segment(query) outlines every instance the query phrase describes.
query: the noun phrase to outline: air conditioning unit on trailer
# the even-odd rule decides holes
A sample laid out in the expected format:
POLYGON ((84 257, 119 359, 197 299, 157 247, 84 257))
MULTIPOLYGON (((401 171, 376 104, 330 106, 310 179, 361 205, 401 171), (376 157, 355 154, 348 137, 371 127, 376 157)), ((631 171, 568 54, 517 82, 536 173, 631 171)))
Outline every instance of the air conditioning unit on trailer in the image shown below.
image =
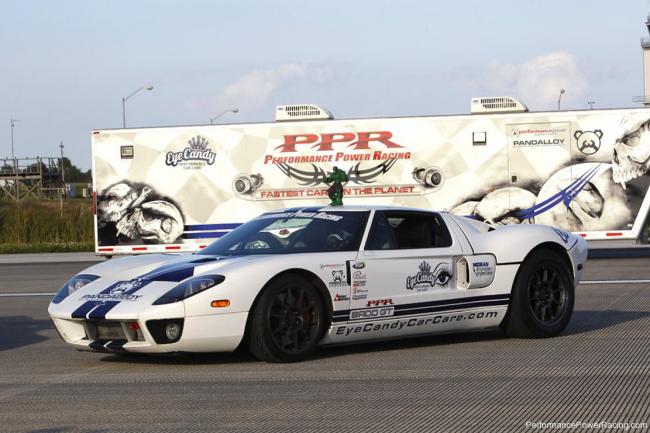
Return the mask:
POLYGON ((515 98, 507 96, 499 96, 497 97, 475 97, 471 99, 471 106, 470 111, 473 114, 488 113, 506 113, 529 112, 528 108, 521 102, 515 98))
POLYGON ((322 120, 333 119, 332 114, 327 110, 313 104, 298 104, 294 105, 280 105, 276 107, 276 121, 280 122, 283 121, 308 120, 322 120))

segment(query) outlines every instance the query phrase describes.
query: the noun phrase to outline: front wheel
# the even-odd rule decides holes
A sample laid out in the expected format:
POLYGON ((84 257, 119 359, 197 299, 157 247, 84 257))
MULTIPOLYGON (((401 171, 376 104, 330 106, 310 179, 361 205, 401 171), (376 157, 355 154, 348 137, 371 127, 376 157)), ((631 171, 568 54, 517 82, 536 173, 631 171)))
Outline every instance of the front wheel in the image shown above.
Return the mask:
POLYGON ((252 314, 252 320, 250 328, 249 348, 252 354, 259 359, 269 362, 293 362, 302 360, 314 351, 326 326, 325 309, 317 289, 303 278, 297 275, 287 275, 280 277, 271 283, 263 292, 252 314))
POLYGON ((540 249, 531 254, 521 266, 514 283, 509 312, 501 327, 511 337, 535 338, 552 337, 564 330, 570 319, 574 305, 574 283, 571 271, 563 260, 554 251, 546 249, 540 249))

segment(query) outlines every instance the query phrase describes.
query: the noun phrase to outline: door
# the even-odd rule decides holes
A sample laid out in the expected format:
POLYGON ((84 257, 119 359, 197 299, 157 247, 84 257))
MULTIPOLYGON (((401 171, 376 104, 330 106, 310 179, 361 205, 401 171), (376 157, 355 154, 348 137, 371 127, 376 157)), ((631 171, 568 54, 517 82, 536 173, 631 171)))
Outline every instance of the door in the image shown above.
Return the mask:
POLYGON ((375 211, 367 240, 356 261, 351 264, 351 274, 352 292, 350 321, 387 318, 439 312, 446 301, 461 300, 464 296, 464 291, 456 287, 455 266, 455 257, 462 254, 460 243, 454 240, 440 215, 428 212, 394 210, 396 211, 375 211))

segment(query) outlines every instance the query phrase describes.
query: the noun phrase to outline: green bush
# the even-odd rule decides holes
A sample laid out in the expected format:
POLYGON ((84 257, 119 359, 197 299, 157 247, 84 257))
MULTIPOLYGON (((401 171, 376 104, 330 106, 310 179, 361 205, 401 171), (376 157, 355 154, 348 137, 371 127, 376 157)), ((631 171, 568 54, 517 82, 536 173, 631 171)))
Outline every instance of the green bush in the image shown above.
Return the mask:
POLYGON ((93 216, 90 202, 86 200, 65 200, 61 209, 59 202, 53 201, 34 202, 36 201, 18 203, 10 202, 0 204, 0 244, 25 245, 50 244, 92 244, 94 240, 93 233, 93 216))

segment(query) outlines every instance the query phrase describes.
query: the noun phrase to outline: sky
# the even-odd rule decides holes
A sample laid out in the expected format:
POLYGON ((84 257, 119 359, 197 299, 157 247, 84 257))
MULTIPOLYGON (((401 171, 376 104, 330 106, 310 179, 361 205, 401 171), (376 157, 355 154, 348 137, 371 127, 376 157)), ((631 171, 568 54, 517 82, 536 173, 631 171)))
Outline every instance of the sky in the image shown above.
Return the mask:
POLYGON ((128 127, 207 124, 210 118, 228 109, 238 107, 238 114, 226 113, 218 119, 222 123, 273 121, 276 104, 316 103, 330 110, 336 118, 347 118, 468 113, 471 96, 511 95, 519 98, 533 111, 555 109, 560 88, 567 89, 562 100, 562 109, 588 108, 587 101, 595 101, 594 108, 633 107, 632 98, 643 93, 641 37, 650 37, 644 23, 650 9, 648 0, 456 1, 452 2, 400 0, 255 1, 75 0, 0 0, 0 156, 11 155, 11 118, 18 119, 13 130, 16 156, 57 156, 61 140, 73 163, 85 169, 91 168, 90 130, 122 127, 121 98, 143 86, 154 85, 153 91, 141 91, 127 101, 126 113, 128 127))

